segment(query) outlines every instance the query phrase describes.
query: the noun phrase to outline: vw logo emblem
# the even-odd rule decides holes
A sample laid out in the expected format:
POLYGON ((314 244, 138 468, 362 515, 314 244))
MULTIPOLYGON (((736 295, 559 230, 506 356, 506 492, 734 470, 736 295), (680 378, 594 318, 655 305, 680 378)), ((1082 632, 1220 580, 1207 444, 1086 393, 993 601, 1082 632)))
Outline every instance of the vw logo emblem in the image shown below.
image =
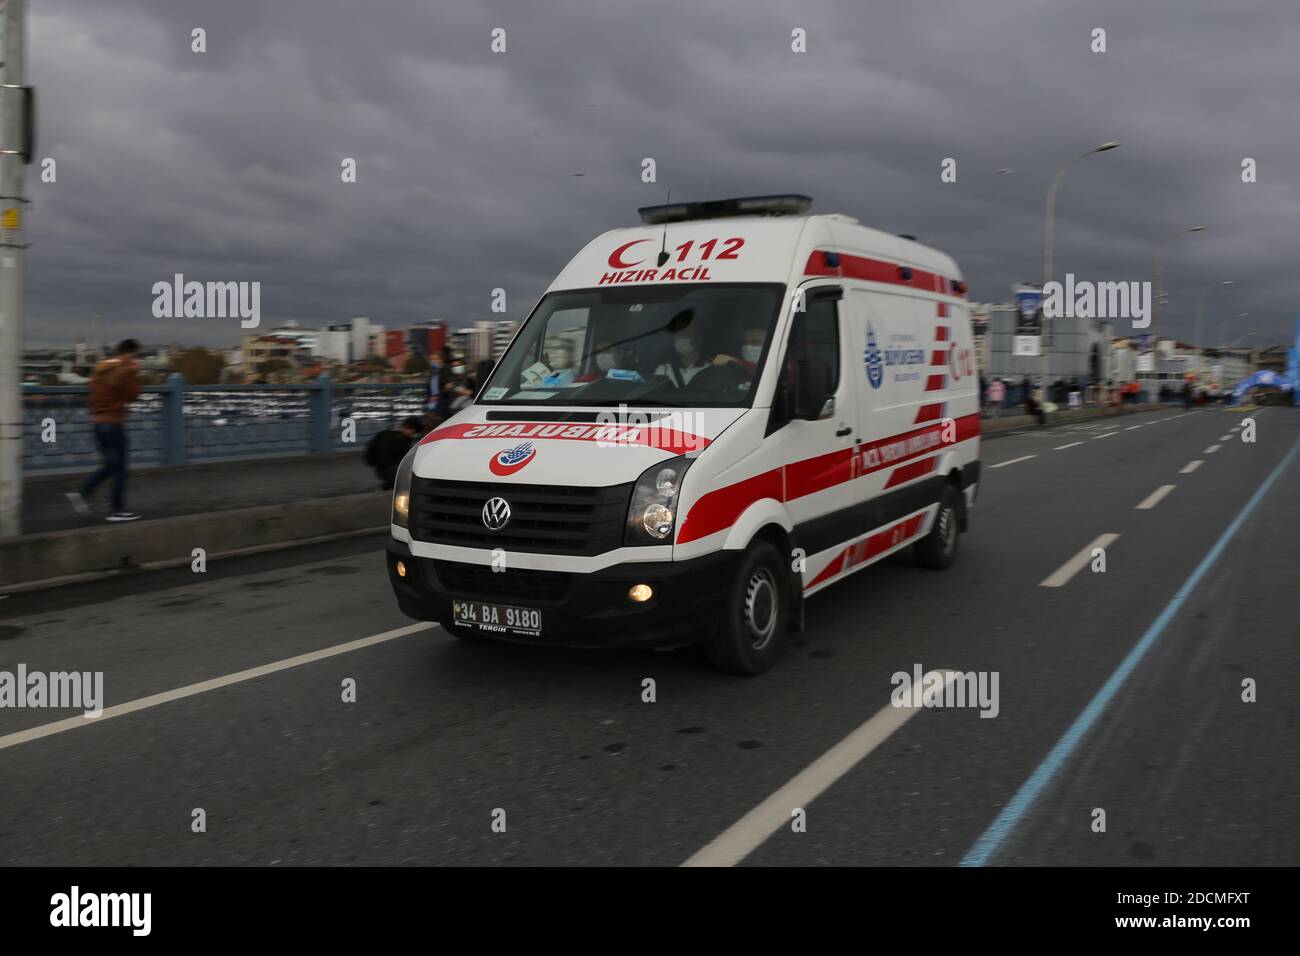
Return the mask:
POLYGON ((481 515, 485 527, 491 531, 501 531, 508 523, 511 516, 511 510, 507 501, 500 497, 493 497, 484 504, 481 515))

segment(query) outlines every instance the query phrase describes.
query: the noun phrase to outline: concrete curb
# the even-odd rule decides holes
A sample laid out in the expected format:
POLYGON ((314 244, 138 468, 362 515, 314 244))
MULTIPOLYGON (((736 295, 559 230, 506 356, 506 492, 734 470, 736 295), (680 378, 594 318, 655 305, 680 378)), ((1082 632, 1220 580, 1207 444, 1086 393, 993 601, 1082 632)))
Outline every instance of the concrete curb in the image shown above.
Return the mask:
POLYGON ((0 593, 31 590, 133 570, 150 570, 191 563, 193 548, 203 548, 208 559, 378 532, 387 529, 390 492, 373 492, 315 500, 207 513, 21 536, 0 541, 0 593))
MULTIPOLYGON (((1088 407, 1076 410, 1064 409, 1048 415, 1047 427, 1106 417, 1116 417, 1145 412, 1176 409, 1181 411, 1181 405, 1153 404, 1123 405, 1117 407, 1103 406, 1088 407)), ((981 420, 981 435, 991 435, 1020 428, 1037 427, 1037 419, 1029 415, 1015 415, 994 419, 986 418, 981 420)))

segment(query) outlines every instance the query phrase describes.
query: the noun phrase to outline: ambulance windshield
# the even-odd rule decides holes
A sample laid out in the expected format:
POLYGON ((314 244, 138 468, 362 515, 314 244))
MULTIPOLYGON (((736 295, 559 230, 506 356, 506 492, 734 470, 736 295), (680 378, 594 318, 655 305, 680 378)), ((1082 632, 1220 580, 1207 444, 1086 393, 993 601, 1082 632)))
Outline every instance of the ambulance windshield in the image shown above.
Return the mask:
POLYGON ((643 404, 682 407, 748 407, 767 355, 784 290, 780 284, 708 284, 599 288, 551 293, 542 300, 507 350, 478 397, 478 403, 607 406, 643 404))

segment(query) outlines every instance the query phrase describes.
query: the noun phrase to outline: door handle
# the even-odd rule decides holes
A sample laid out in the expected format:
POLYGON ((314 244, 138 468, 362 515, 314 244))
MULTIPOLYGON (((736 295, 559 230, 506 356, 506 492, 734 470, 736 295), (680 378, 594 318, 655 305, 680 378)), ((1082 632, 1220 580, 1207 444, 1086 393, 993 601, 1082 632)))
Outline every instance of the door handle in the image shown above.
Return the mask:
POLYGON ((852 432, 852 428, 846 426, 836 431, 836 437, 842 437, 847 435, 852 432))

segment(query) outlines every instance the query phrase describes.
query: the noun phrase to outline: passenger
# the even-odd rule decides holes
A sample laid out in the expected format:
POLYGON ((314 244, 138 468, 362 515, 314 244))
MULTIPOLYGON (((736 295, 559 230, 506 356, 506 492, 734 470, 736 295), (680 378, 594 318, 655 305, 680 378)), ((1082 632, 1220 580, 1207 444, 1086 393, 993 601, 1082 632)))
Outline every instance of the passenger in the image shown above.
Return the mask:
POLYGON ((617 357, 610 342, 606 340, 597 343, 596 348, 590 359, 589 367, 587 372, 577 377, 574 381, 586 383, 604 378, 612 368, 618 367, 617 357))
POLYGON ((697 332, 688 328, 677 333, 674 339, 674 347, 676 355, 675 361, 663 363, 656 368, 655 374, 669 378, 677 387, 684 387, 699 373, 713 364, 702 355, 697 332))

